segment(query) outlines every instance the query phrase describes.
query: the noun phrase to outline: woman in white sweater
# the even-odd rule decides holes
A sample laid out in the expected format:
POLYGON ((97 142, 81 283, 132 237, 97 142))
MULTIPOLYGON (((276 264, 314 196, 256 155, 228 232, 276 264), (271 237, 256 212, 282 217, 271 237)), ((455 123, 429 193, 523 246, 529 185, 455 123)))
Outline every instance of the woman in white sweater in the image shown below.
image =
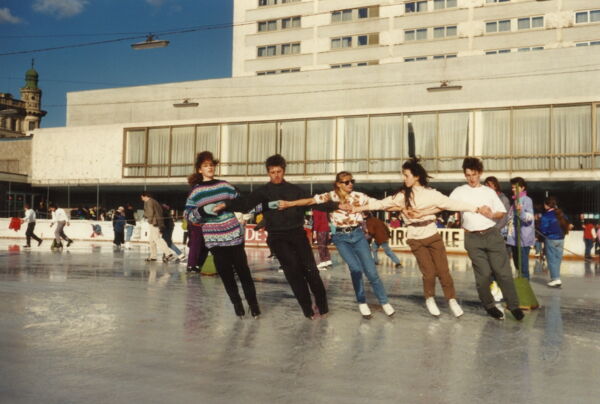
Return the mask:
POLYGON ((464 314, 456 299, 453 280, 450 274, 444 243, 437 230, 435 213, 441 210, 460 211, 468 211, 486 214, 488 208, 484 207, 479 208, 469 203, 452 200, 435 189, 428 187, 429 175, 418 159, 414 158, 405 162, 402 167, 404 186, 394 195, 381 200, 371 198, 365 206, 353 207, 352 212, 358 212, 368 210, 400 210, 407 227, 407 242, 416 258, 422 275, 426 307, 433 316, 439 316, 440 312, 435 301, 435 282, 438 277, 445 296, 448 301, 450 309, 457 318, 464 314))

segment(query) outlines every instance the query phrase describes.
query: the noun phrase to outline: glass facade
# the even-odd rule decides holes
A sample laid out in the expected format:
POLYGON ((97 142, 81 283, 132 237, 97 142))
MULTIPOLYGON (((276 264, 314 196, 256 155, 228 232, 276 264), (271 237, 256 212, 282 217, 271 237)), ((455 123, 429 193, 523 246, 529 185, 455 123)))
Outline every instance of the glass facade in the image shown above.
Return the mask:
POLYGON ((488 171, 529 171, 584 170, 600 168, 600 110, 595 104, 559 105, 396 114, 330 117, 326 118, 141 128, 125 129, 123 177, 184 177, 192 173, 195 153, 209 149, 220 159, 219 176, 263 175, 264 171, 263 161, 272 154, 281 153, 288 161, 287 173, 293 175, 331 174, 343 170, 359 173, 387 173, 398 172, 402 161, 407 158, 409 126, 415 134, 416 154, 422 158, 425 167, 432 172, 460 172, 462 161, 467 155, 483 157, 488 171))

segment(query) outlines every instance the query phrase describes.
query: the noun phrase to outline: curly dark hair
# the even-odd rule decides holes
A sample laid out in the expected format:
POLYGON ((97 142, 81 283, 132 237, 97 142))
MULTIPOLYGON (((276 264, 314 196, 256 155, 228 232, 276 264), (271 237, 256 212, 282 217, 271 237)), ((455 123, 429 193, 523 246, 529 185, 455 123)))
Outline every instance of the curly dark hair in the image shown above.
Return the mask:
POLYGON ((196 157, 194 168, 195 168, 195 172, 191 174, 188 178, 188 185, 193 186, 202 182, 203 182, 203 176, 198 172, 202 164, 207 161, 212 162, 213 165, 216 166, 219 164, 219 160, 214 158, 213 152, 208 151, 203 151, 198 153, 196 157))
POLYGON ((464 172, 468 169, 479 172, 479 173, 483 172, 484 167, 482 162, 479 158, 473 157, 468 157, 463 160, 462 169, 463 167, 463 172, 464 172))
POLYGON ((280 154, 276 154, 267 158, 265 162, 265 166, 267 170, 268 171, 270 167, 281 167, 284 171, 286 168, 286 162, 285 158, 281 155, 280 154))

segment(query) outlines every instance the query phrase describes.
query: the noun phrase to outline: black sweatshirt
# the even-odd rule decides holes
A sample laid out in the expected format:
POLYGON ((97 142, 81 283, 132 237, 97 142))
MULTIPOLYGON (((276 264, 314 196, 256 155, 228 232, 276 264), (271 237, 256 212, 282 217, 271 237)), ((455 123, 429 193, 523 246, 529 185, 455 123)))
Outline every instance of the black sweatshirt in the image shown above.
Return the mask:
POLYGON ((292 201, 299 199, 310 198, 311 196, 308 192, 293 184, 284 181, 279 184, 268 183, 256 189, 247 196, 235 199, 226 201, 226 211, 247 212, 254 208, 258 205, 262 205, 264 214, 266 219, 266 230, 271 233, 284 232, 291 230, 303 228, 305 211, 312 208, 329 211, 337 209, 337 203, 329 202, 321 205, 292 207, 284 210, 270 210, 268 207, 268 202, 281 200, 292 201))

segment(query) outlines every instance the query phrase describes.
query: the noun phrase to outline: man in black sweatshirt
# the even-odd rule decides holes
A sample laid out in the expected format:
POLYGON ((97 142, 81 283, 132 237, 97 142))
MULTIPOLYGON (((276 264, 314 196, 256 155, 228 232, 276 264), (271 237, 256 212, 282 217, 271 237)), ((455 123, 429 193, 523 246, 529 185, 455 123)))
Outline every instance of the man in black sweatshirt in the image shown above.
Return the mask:
POLYGON ((328 305, 325 288, 319 274, 312 250, 303 227, 305 207, 297 207, 278 211, 274 205, 269 210, 269 202, 284 200, 294 200, 310 197, 307 192, 296 186, 284 180, 286 164, 285 160, 281 155, 277 154, 268 158, 265 163, 270 182, 258 188, 245 197, 227 201, 216 206, 215 211, 224 209, 230 211, 247 212, 258 205, 263 205, 263 213, 266 219, 266 229, 268 233, 268 242, 279 261, 282 267, 287 280, 306 317, 312 319, 325 315, 328 311, 328 305), (315 313, 312 308, 311 291, 314 296, 319 313, 315 313))

